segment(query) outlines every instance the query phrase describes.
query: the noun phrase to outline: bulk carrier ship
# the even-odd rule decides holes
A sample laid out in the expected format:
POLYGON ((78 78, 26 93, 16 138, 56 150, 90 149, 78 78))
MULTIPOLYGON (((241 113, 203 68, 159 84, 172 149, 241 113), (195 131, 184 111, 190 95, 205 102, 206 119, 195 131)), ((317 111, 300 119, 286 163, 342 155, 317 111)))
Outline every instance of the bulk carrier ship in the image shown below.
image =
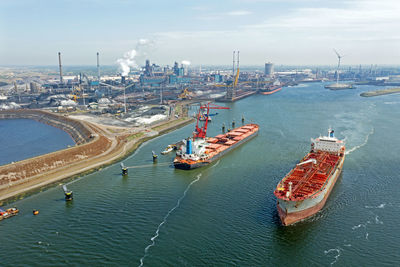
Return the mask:
POLYGON ((260 94, 267 95, 269 95, 277 92, 281 90, 282 88, 282 83, 281 85, 280 81, 276 80, 273 84, 268 86, 266 89, 262 89, 260 90, 260 94))
POLYGON ((260 94, 267 95, 269 95, 277 92, 281 90, 282 88, 282 86, 280 85, 275 85, 268 87, 265 91, 264 89, 260 91, 260 94))
POLYGON ((311 150, 279 183, 274 193, 277 198, 277 208, 282 225, 289 225, 311 216, 319 211, 324 205, 341 172, 345 156, 345 145, 343 141, 334 137, 334 131, 330 129, 327 136, 312 139, 311 150))
POLYGON ((202 115, 208 117, 210 109, 230 109, 226 107, 222 107, 208 103, 209 104, 200 106, 197 118, 196 128, 192 138, 185 139, 176 154, 174 161, 175 168, 189 170, 207 165, 218 159, 234 148, 257 136, 259 127, 257 124, 247 124, 229 131, 225 134, 221 134, 214 137, 206 137, 208 120, 203 121, 199 120, 202 115), (205 115, 202 110, 207 110, 205 115))

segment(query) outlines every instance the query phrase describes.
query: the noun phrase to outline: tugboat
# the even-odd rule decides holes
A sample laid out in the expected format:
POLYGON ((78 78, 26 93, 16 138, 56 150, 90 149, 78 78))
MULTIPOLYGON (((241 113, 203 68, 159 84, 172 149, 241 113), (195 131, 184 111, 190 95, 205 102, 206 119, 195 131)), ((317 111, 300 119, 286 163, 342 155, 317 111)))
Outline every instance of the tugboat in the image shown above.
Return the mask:
POLYGON ((174 149, 174 145, 168 145, 165 150, 160 153, 163 155, 167 154, 173 151, 174 149))

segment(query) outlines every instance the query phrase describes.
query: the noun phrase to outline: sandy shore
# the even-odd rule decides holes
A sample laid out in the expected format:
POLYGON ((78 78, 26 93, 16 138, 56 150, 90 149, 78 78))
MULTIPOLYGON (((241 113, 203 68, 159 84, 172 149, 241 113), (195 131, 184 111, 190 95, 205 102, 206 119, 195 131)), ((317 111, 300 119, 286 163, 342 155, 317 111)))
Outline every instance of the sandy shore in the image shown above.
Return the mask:
MULTIPOLYGON (((119 127, 113 127, 97 124, 84 122, 90 127, 99 135, 107 138, 111 143, 105 151, 93 157, 80 160, 76 162, 48 171, 42 172, 35 176, 26 178, 22 182, 9 185, 0 189, 0 201, 4 201, 12 198, 14 199, 30 191, 38 189, 74 176, 86 174, 100 169, 118 161, 132 153, 140 144, 155 137, 184 126, 193 121, 193 118, 179 118, 165 121, 148 128, 135 129, 119 127)), ((34 158, 28 160, 34 160, 34 158)))

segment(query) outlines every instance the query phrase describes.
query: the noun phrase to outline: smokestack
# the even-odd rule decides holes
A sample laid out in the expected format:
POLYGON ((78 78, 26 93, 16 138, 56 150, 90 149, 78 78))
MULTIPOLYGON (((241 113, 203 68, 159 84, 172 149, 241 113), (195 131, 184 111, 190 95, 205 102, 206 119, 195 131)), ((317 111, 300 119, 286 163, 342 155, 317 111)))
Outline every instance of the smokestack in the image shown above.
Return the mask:
POLYGON ((63 82, 62 67, 61 58, 61 54, 62 53, 58 52, 59 64, 60 78, 60 84, 64 83, 63 82))
POLYGON ((232 72, 233 70, 233 76, 235 73, 235 51, 233 51, 233 67, 232 72))
POLYGON ((237 69, 239 69, 239 55, 240 51, 237 51, 237 69))
POLYGON ((97 52, 97 73, 99 85, 100 87, 100 73, 99 58, 99 52, 97 52))

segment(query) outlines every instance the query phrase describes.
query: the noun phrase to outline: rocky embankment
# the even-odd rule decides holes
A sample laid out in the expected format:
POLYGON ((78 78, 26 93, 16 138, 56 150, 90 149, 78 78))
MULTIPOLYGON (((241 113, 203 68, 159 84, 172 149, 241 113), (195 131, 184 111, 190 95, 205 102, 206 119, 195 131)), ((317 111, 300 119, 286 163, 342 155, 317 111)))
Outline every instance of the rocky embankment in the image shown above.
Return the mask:
POLYGON ((112 127, 80 121, 55 114, 36 110, 19 110, 17 111, 0 111, 0 118, 25 118, 34 119, 62 129, 68 132, 73 137, 77 144, 73 147, 36 157, 1 166, 0 167, 0 201, 5 200, 59 181, 72 176, 90 172, 112 163, 131 153, 134 150, 143 142, 162 134, 183 126, 194 120, 186 117, 177 119, 168 120, 147 129, 139 129, 125 128, 117 131, 112 127))
POLYGON ((112 141, 102 134, 94 127, 88 125, 80 121, 73 120, 59 115, 37 110, 16 110, 12 111, 0 111, 0 119, 19 119, 17 118, 33 119, 61 129, 70 134, 76 142, 76 146, 47 154, 9 164, 0 166, 0 195, 6 193, 16 187, 25 184, 35 184, 38 179, 45 180, 44 174, 54 173, 55 174, 60 170, 67 167, 95 157, 104 153, 110 148, 112 141))
POLYGON ((91 130, 87 127, 81 122, 76 120, 70 119, 64 116, 40 110, 25 110, 6 110, 0 111, 0 119, 31 119, 59 128, 64 131, 68 133, 78 145, 83 144, 89 142, 92 134, 91 130))

